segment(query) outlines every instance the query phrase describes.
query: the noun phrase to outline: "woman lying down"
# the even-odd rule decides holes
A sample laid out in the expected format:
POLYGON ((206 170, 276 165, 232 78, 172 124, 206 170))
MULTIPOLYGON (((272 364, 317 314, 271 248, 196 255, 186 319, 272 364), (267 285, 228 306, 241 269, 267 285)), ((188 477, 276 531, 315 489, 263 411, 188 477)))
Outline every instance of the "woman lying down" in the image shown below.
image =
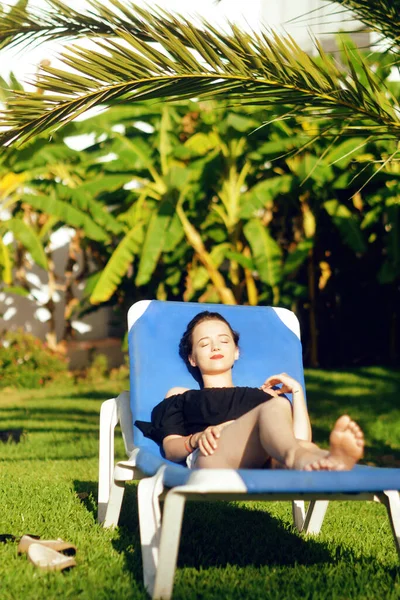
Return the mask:
POLYGON ((196 369, 202 380, 202 388, 196 391, 177 386, 169 390, 164 400, 153 409, 150 424, 139 420, 135 423, 147 437, 151 438, 162 446, 167 459, 177 462, 186 461, 189 468, 280 468, 304 470, 350 470, 363 455, 364 437, 360 428, 349 416, 343 415, 337 420, 331 433, 329 450, 323 450, 311 442, 311 428, 302 387, 297 381, 285 373, 271 376, 258 388, 234 386, 232 379, 232 368, 239 355, 239 335, 219 313, 204 311, 195 316, 190 322, 180 342, 179 352, 189 369, 196 369), (286 392, 292 394, 292 403, 284 396, 286 392))

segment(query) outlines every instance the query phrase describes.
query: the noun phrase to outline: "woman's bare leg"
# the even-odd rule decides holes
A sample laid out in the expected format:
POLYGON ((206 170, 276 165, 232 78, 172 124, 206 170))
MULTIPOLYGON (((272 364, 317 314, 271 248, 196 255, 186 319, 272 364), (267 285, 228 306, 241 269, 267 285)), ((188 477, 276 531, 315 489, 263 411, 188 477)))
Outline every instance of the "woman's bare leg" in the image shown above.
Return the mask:
MULTIPOLYGON (((285 468, 315 470, 326 469, 330 470, 340 468, 338 464, 346 457, 345 465, 341 468, 351 468, 361 456, 362 452, 356 457, 347 459, 348 452, 341 442, 333 448, 337 452, 321 450, 314 443, 298 440, 294 437, 291 405, 285 398, 273 398, 247 413, 222 430, 218 443, 218 447, 212 455, 206 456, 199 455, 196 462, 196 468, 261 468, 269 458, 273 458, 285 468)), ((349 440, 354 433, 349 434, 347 425, 346 434, 346 443, 351 446, 353 454, 357 454, 349 440)), ((354 423, 348 418, 352 425, 354 423)))
POLYGON ((244 415, 222 430, 218 443, 218 447, 212 455, 206 457, 199 454, 195 467, 202 468, 261 468, 270 457, 289 468, 303 468, 294 465, 296 450, 305 458, 304 464, 314 463, 328 455, 327 451, 320 450, 310 442, 300 442, 294 437, 291 405, 286 398, 272 398, 244 415))

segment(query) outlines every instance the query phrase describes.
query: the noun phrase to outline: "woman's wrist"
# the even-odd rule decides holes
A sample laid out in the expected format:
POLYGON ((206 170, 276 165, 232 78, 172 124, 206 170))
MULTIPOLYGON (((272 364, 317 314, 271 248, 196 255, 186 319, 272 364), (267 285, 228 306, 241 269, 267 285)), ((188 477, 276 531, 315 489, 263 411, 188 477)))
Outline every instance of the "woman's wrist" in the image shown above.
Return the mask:
POLYGON ((192 450, 193 451, 191 447, 190 440, 191 436, 189 436, 184 438, 184 446, 187 453, 188 451, 188 454, 191 454, 192 450))
POLYGON ((196 435, 197 434, 191 434, 191 436, 189 438, 189 445, 193 452, 198 446, 198 441, 196 435))

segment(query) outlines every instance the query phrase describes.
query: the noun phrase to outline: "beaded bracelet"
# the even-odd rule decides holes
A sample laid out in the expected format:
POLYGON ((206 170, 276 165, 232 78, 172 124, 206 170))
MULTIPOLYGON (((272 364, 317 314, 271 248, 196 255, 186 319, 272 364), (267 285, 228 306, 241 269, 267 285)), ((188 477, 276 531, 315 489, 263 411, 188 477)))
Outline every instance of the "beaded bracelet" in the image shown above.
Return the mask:
POLYGON ((187 452, 190 454, 194 451, 193 450, 191 446, 190 441, 191 436, 188 436, 184 441, 184 446, 187 452))

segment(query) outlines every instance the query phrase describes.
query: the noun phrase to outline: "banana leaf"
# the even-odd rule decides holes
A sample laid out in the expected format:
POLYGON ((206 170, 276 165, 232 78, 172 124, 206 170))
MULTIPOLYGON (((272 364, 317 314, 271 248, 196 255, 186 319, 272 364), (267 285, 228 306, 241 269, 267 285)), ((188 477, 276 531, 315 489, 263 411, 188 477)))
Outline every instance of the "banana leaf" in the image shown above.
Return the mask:
POLYGON ((358 221, 348 208, 335 199, 324 202, 323 205, 325 209, 330 216, 333 222, 338 229, 343 240, 354 252, 363 254, 366 250, 367 246, 358 221))
POLYGON ((142 224, 137 224, 122 240, 117 247, 108 261, 95 285, 90 297, 91 304, 97 304, 108 301, 116 290, 122 279, 132 264, 136 255, 138 254, 143 240, 142 224))
POLYGON ((6 285, 11 285, 12 281, 12 263, 10 254, 9 247, 5 245, 3 241, 2 236, 0 236, 0 264, 2 268, 2 273, 1 271, 2 279, 6 285))
POLYGON ((289 252, 285 260, 283 268, 283 275, 288 276, 296 272, 304 262, 312 249, 314 244, 314 239, 305 239, 301 240, 293 251, 289 252))
POLYGON ((156 267, 164 245, 166 234, 171 222, 172 217, 175 212, 175 206, 170 197, 166 197, 160 204, 156 213, 152 215, 149 225, 147 229, 141 253, 137 276, 134 283, 138 286, 146 284, 150 279, 156 267))
POLYGON ((268 230, 264 227, 260 221, 256 219, 252 219, 245 224, 243 231, 252 251, 252 255, 260 280, 271 287, 277 286, 281 282, 283 274, 282 267, 282 253, 280 247, 271 236, 268 230))
POLYGON ((22 200, 34 208, 47 214, 57 216, 64 223, 68 226, 82 228, 90 239, 101 241, 107 241, 109 236, 103 229, 99 226, 85 213, 67 203, 50 196, 27 194, 23 194, 22 200))
POLYGON ((43 269, 47 270, 48 266, 47 258, 41 242, 39 238, 32 228, 21 219, 13 218, 2 223, 2 227, 7 229, 12 232, 14 236, 24 247, 30 254, 34 262, 43 269))

